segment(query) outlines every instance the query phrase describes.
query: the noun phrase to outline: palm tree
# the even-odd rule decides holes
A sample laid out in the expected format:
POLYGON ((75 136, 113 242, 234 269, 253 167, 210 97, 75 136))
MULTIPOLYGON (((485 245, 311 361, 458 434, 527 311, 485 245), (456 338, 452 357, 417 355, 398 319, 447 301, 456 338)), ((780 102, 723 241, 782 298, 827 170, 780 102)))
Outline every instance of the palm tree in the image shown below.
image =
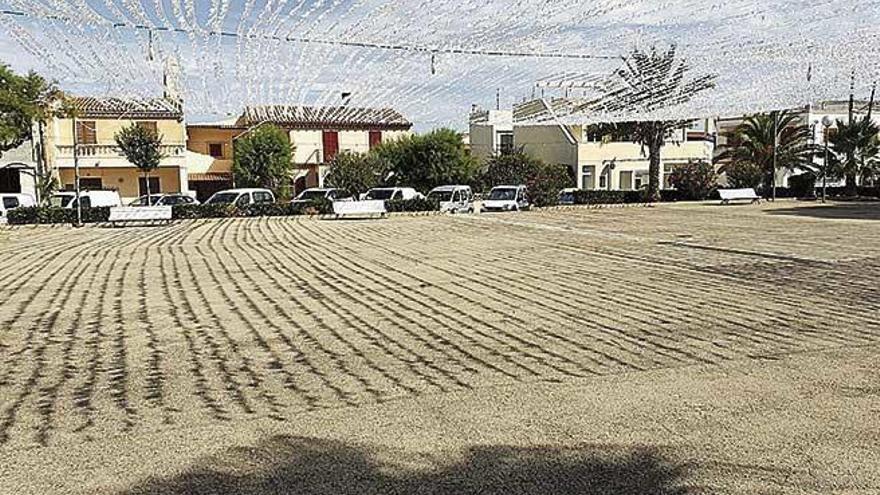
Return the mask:
MULTIPOLYGON (((685 103, 701 92, 714 87, 715 75, 703 75, 689 80, 685 77, 690 67, 676 56, 676 46, 672 45, 667 51, 659 52, 654 48, 647 52, 636 49, 624 60, 624 66, 614 73, 617 80, 599 102, 599 106, 610 112, 633 112, 647 114, 669 107, 685 103)), ((660 151, 673 132, 688 125, 690 120, 632 122, 620 125, 633 141, 639 143, 647 151, 649 162, 649 181, 647 189, 647 200, 652 203, 660 200, 660 151)))
POLYGON ((857 196, 857 177, 863 180, 874 177, 880 168, 880 130, 869 113, 863 117, 847 123, 841 120, 837 120, 837 132, 830 135, 828 141, 835 155, 830 172, 835 178, 845 178, 846 182, 845 193, 849 196, 857 196))
MULTIPOLYGON (((740 165, 751 165, 763 171, 765 179, 765 190, 771 190, 775 200, 775 189, 776 175, 779 170, 796 171, 813 169, 814 145, 811 144, 809 127, 798 122, 798 115, 788 111, 774 111, 769 113, 752 115, 727 135, 730 144, 716 157, 720 161, 740 165)), ((721 166, 720 171, 725 172, 725 166, 721 166)))

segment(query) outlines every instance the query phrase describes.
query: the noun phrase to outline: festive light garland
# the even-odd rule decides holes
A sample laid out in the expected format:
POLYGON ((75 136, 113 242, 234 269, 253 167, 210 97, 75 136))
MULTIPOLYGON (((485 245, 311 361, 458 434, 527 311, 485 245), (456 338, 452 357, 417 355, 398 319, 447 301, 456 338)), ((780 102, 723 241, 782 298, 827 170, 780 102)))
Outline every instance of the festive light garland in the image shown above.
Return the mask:
POLYGON ((880 0, 665 0, 661 1, 601 0, 0 0, 0 28, 43 64, 45 73, 75 93, 137 97, 160 95, 164 58, 178 58, 187 114, 202 117, 235 115, 248 105, 276 104, 337 106, 343 103, 359 107, 394 107, 419 124, 463 126, 472 104, 494 106, 496 90, 500 89, 504 108, 542 93, 550 100, 568 94, 570 101, 559 103, 554 118, 573 123, 613 120, 725 116, 846 97, 854 74, 857 92, 863 93, 880 75, 880 0), (672 105, 641 105, 636 97, 628 105, 596 104, 597 95, 614 87, 613 74, 633 48, 665 47, 676 43, 679 55, 692 68, 689 77, 715 76, 715 87, 672 105))

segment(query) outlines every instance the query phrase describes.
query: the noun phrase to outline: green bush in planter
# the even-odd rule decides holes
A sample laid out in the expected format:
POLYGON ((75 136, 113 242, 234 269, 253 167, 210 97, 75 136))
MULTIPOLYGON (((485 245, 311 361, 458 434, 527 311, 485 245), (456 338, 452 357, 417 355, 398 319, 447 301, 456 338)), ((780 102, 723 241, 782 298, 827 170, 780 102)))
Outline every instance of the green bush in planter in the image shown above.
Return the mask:
MULTIPOLYGON (((789 188, 793 196, 797 198, 815 198, 816 177, 811 171, 797 175, 791 176, 789 179, 789 188)), ((777 197, 779 197, 779 192, 777 188, 777 197)))
MULTIPOLYGON (((9 224, 14 225, 43 224, 75 224, 78 212, 74 209, 69 209, 54 207, 45 207, 39 206, 35 207, 17 208, 9 212, 7 218, 9 224)), ((82 223, 99 223, 108 221, 109 217, 109 207, 82 208, 82 223)))
POLYGON ((433 199, 421 198, 413 198, 415 199, 403 200, 389 200, 385 202, 386 209, 389 213, 396 212, 418 212, 439 211, 439 202, 433 199))

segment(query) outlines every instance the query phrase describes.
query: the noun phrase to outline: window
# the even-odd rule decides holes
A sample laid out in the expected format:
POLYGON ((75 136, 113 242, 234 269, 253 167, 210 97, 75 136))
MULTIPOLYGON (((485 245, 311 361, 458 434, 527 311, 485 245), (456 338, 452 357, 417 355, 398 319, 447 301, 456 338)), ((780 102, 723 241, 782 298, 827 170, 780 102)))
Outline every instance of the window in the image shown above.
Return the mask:
MULTIPOLYGON (((84 208, 90 208, 91 206, 91 199, 87 196, 82 196, 80 197, 81 207, 84 208)), ((72 208, 76 208, 77 204, 76 200, 74 200, 71 206, 72 208)))
POLYGON ((595 188, 594 175, 595 167, 591 166, 583 166, 582 169, 582 180, 581 187, 582 189, 591 190, 595 188))
POLYGON ((157 122, 153 121, 139 121, 135 123, 137 126, 150 132, 154 135, 158 135, 157 122))
POLYGON ((18 198, 14 197, 3 197, 3 205, 4 209, 11 209, 16 208, 19 206, 19 202, 18 198))
POLYGON ((332 161, 338 153, 339 149, 339 141, 338 132, 334 131, 323 131, 323 144, 324 162, 326 163, 332 161))
POLYGON ((243 193, 245 194, 240 195, 236 201, 235 200, 235 205, 239 207, 247 206, 247 205, 251 204, 251 195, 247 193, 243 193))
POLYGON ((97 144, 96 129, 96 121, 76 121, 76 139, 79 144, 89 145, 93 145, 97 144))
POLYGON ((101 177, 95 178, 91 177, 85 178, 85 177, 80 179, 80 186, 81 190, 103 190, 103 185, 101 177))
POLYGON ((513 153, 514 149, 514 135, 511 133, 500 133, 499 136, 499 153, 503 155, 509 154, 513 153))
POLYGON ((265 203, 272 203, 273 201, 272 195, 266 192, 254 192, 253 195, 254 199, 254 203, 258 204, 265 203))
POLYGON ((369 148, 371 149, 381 144, 382 142, 382 131, 369 131, 369 148))
POLYGON ((223 148, 223 143, 208 143, 208 151, 210 156, 218 159, 224 157, 223 148))
MULTIPOLYGON (((149 189, 150 194, 155 194, 161 192, 161 187, 160 181, 158 177, 149 177, 149 189)), ((147 185, 146 181, 144 177, 139 177, 139 195, 143 196, 147 194, 147 185)))
POLYGON ((604 189, 608 187, 607 182, 607 174, 604 174, 599 177, 599 187, 600 189, 604 189))

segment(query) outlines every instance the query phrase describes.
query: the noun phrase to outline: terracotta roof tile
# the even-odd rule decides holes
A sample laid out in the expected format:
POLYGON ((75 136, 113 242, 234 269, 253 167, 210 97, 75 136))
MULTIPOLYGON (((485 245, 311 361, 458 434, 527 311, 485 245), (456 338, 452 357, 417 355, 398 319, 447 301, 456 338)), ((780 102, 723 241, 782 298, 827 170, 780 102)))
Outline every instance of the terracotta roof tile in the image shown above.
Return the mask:
POLYGON ((145 99, 125 99, 108 97, 104 98, 90 97, 73 97, 73 106, 77 109, 79 118, 115 118, 138 119, 170 119, 183 120, 183 112, 179 105, 169 100, 163 98, 145 99))

